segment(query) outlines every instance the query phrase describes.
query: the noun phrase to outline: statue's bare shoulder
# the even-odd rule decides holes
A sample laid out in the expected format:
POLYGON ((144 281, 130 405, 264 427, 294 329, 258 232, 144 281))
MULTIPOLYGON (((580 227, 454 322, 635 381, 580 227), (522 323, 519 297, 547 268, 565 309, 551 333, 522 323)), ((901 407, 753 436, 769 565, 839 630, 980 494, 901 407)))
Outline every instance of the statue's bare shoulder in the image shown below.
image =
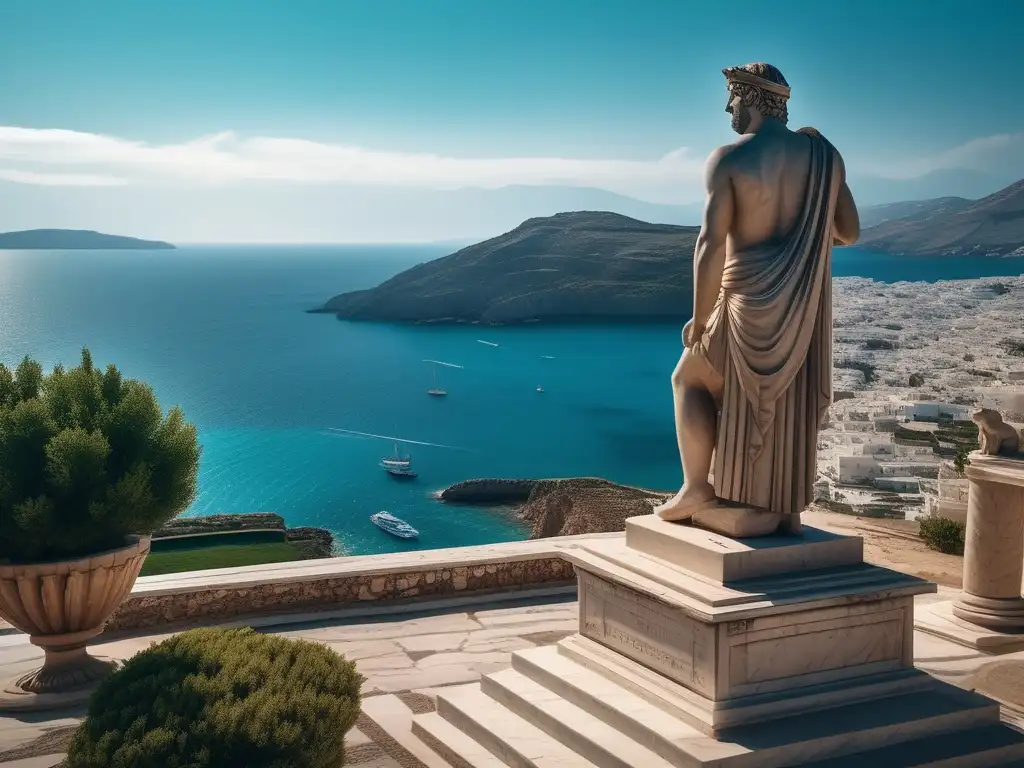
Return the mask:
POLYGON ((710 153, 705 163, 704 174, 706 189, 710 191, 728 181, 741 165, 742 161, 742 150, 753 136, 741 136, 737 141, 718 147, 710 153))

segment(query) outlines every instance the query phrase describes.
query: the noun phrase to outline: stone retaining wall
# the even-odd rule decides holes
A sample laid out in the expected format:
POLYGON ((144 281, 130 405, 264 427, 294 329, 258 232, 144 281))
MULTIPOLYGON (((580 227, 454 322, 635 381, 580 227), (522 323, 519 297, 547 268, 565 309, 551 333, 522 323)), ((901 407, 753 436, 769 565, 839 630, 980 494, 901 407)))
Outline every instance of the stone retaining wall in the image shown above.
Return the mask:
POLYGON ((204 624, 250 616, 302 611, 334 610, 349 605, 379 601, 446 597, 458 594, 508 591, 538 586, 568 585, 575 581, 572 564, 553 553, 534 558, 460 565, 426 563, 414 569, 405 568, 390 572, 352 573, 279 581, 171 590, 153 594, 137 591, 130 595, 107 624, 106 632, 148 630, 156 627, 204 624))

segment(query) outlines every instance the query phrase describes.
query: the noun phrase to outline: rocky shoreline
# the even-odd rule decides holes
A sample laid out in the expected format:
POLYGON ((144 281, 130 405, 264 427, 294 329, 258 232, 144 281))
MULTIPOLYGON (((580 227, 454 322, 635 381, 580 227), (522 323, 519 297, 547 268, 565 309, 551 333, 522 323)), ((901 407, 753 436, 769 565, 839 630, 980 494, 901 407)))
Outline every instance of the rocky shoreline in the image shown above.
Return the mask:
POLYGON ((528 539, 623 531, 625 518, 651 513, 653 507, 670 496, 675 491, 661 491, 622 485, 600 478, 572 478, 539 480, 483 478, 460 482, 442 491, 439 497, 442 502, 502 506, 516 506, 516 517, 533 528, 528 539))

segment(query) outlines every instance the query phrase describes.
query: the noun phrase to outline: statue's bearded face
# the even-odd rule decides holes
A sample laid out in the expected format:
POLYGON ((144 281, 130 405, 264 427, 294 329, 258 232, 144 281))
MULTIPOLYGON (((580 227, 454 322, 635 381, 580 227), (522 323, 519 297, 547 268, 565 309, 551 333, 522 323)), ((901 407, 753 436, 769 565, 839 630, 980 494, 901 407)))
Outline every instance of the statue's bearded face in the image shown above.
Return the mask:
POLYGON ((732 116, 731 125, 732 129, 737 133, 741 135, 746 133, 751 123, 751 114, 749 109, 740 94, 730 89, 726 110, 732 116))

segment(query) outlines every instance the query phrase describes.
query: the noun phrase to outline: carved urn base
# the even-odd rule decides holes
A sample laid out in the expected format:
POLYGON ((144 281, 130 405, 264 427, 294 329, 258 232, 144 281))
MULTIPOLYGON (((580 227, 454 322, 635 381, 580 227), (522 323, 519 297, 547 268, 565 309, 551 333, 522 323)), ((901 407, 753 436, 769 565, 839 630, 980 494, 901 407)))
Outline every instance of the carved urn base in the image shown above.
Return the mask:
POLYGON ((87 651, 87 644, 102 631, 105 623, 132 589, 151 546, 149 536, 131 536, 124 548, 72 561, 0 566, 0 615, 14 627, 29 635, 30 642, 45 651, 43 666, 27 673, 23 670, 0 683, 0 712, 55 709, 86 701, 96 684, 120 664, 116 660, 93 657, 87 651))

